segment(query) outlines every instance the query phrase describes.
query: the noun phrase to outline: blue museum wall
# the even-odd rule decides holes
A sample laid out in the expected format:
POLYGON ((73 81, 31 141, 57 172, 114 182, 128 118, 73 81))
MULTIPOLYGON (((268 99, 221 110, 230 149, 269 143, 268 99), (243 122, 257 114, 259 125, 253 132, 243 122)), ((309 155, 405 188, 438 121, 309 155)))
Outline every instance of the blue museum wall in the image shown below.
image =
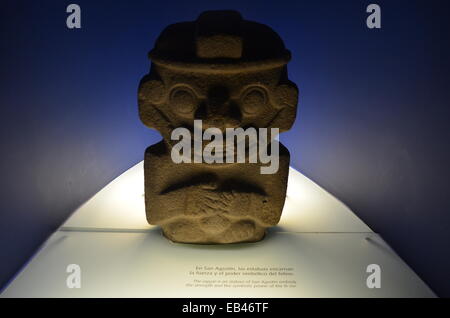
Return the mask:
POLYGON ((450 296, 450 257, 447 251, 450 238, 449 170, 447 165, 450 161, 449 142, 449 24, 445 18, 449 8, 445 1, 213 1, 172 1, 165 2, 146 1, 6 1, 0 13, 1 35, 1 138, 0 263, 0 283, 3 287, 25 263, 39 246, 76 208, 122 172, 142 159, 145 147, 159 140, 159 134, 144 127, 137 117, 136 92, 138 80, 150 67, 146 54, 163 28, 170 23, 195 19, 201 11, 209 9, 237 9, 248 19, 268 24, 280 34, 293 55, 289 68, 290 78, 300 86, 299 116, 292 130, 283 134, 280 139, 290 148, 292 165, 339 198, 375 231, 380 233, 407 263, 441 296, 450 296), (369 30, 365 25, 365 7, 372 2, 380 4, 382 9, 382 30, 369 30), (82 29, 70 30, 65 27, 66 6, 74 2, 82 7, 82 29))

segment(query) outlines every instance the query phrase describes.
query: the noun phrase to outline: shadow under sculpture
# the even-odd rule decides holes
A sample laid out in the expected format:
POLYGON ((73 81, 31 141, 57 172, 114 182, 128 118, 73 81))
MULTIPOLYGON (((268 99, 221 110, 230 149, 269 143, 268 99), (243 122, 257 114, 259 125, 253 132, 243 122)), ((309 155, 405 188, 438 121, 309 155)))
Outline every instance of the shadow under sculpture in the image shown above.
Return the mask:
POLYGON ((245 20, 236 11, 208 11, 201 14, 196 21, 178 23, 170 25, 161 33, 149 55, 152 62, 150 72, 141 80, 139 88, 139 112, 141 120, 147 127, 158 129, 164 140, 147 148, 144 159, 146 216, 149 223, 161 226, 165 236, 174 242, 213 244, 260 241, 264 236, 266 228, 278 224, 285 200, 289 167, 289 151, 272 136, 264 146, 257 138, 256 146, 270 152, 274 143, 278 148, 277 171, 265 174, 261 173, 262 161, 250 162, 248 153, 251 146, 250 137, 244 138, 246 162, 227 162, 224 156, 234 156, 233 150, 225 147, 225 136, 222 141, 227 153, 211 153, 225 160, 208 163, 201 157, 208 143, 202 143, 200 149, 187 152, 188 160, 174 160, 172 155, 174 148, 179 141, 173 138, 174 129, 182 127, 194 135, 196 129, 203 133, 210 127, 224 135, 231 128, 254 128, 260 136, 259 128, 277 128, 281 132, 289 130, 295 120, 298 94, 297 86, 287 79, 287 65, 291 55, 280 38, 269 26, 245 20), (196 127, 201 120, 201 128, 196 127))

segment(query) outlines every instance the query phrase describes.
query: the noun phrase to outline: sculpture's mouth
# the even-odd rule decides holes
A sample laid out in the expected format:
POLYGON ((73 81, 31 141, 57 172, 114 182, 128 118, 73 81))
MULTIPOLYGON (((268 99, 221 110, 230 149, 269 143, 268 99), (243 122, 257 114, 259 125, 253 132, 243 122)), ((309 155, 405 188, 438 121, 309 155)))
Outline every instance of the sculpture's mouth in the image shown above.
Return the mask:
POLYGON ((185 126, 180 128, 189 130, 189 139, 179 138, 175 140, 171 139, 168 143, 171 150, 176 144, 184 143, 183 150, 188 149, 190 150, 179 152, 184 162, 202 162, 219 164, 224 163, 232 164, 237 162, 241 163, 248 162, 256 163, 256 160, 250 160, 249 156, 255 158, 258 156, 258 147, 260 136, 260 130, 251 126, 244 126, 230 127, 226 124, 215 128, 210 121, 208 125, 201 125, 200 127, 192 126, 185 126))

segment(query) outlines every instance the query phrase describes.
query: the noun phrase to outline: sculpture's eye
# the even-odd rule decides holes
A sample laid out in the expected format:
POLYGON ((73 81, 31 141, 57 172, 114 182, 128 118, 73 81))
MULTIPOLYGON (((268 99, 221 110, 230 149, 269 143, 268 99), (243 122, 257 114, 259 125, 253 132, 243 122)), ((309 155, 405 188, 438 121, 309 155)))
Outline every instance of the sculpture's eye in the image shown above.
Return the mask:
POLYGON ((173 111, 178 114, 183 115, 188 115, 193 113, 197 106, 197 99, 193 92, 189 89, 184 87, 180 87, 174 89, 171 93, 170 97, 170 101, 173 111))
POLYGON ((259 112, 264 109, 267 102, 267 95, 264 89, 257 87, 252 87, 254 88, 247 89, 242 96, 241 101, 241 110, 245 113, 251 115, 257 114, 259 112))

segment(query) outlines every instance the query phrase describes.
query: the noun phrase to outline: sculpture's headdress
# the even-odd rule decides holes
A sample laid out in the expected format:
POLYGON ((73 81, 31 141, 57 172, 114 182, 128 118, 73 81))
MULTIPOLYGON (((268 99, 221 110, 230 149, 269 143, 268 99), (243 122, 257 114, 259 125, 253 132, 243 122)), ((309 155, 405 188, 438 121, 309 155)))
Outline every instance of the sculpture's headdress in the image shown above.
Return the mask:
POLYGON ((205 72, 235 72, 243 69, 250 70, 268 69, 285 65, 290 59, 290 53, 285 47, 280 37, 270 28, 259 23, 243 20, 240 14, 235 11, 206 11, 200 15, 196 21, 172 24, 163 31, 156 42, 154 49, 149 53, 149 57, 155 64, 175 69, 205 72))

